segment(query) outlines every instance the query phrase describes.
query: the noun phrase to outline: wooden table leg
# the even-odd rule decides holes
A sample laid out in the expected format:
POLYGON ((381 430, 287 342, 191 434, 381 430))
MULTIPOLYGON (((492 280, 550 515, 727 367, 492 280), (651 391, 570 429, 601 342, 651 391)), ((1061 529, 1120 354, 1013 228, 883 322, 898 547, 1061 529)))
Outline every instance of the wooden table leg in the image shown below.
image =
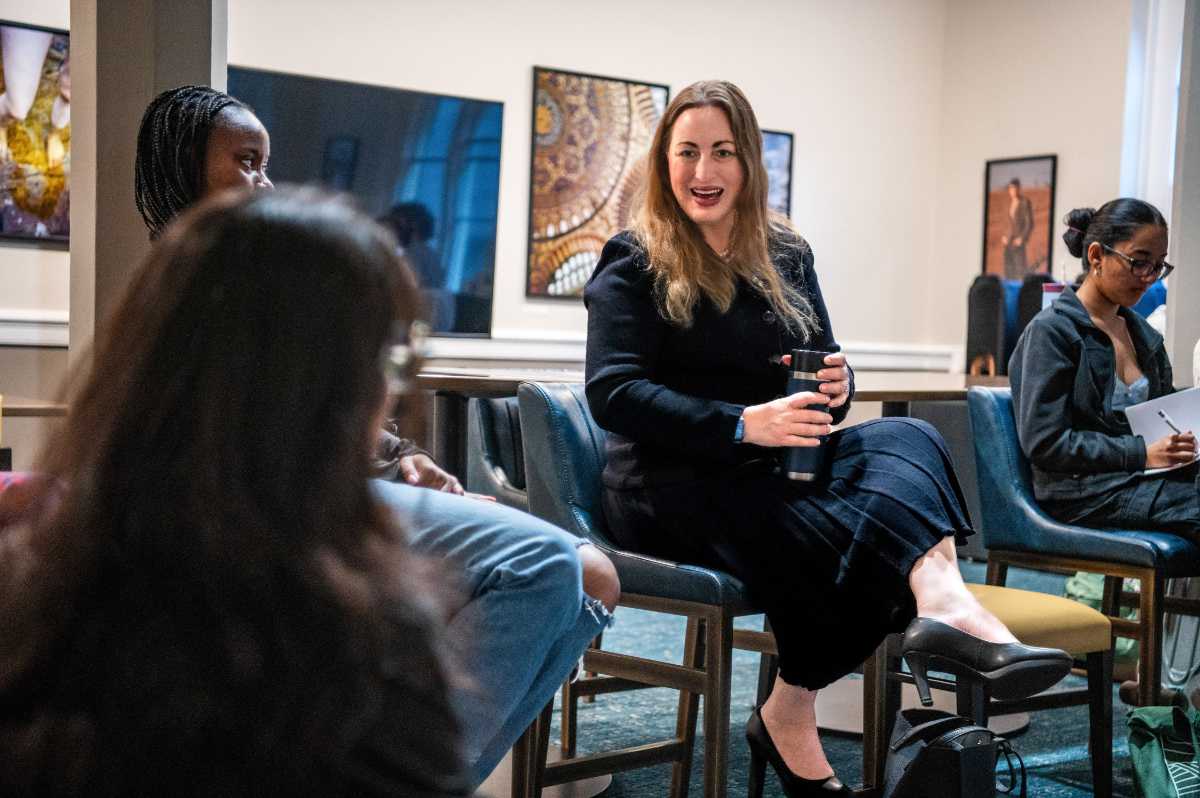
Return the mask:
POLYGON ((464 481, 467 461, 467 440, 468 422, 467 418, 468 398, 460 394, 439 391, 434 394, 434 417, 433 452, 434 459, 442 468, 464 481))

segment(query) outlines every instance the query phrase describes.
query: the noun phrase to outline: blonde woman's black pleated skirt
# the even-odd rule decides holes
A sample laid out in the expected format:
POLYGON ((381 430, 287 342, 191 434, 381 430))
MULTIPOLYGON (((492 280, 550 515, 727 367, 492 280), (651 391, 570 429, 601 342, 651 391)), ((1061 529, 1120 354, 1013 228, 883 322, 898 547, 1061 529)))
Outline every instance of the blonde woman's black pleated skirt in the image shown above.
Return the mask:
POLYGON ((903 631, 916 612, 907 576, 919 558, 948 536, 961 544, 973 529, 942 437, 928 423, 908 418, 883 418, 834 432, 826 442, 825 468, 816 482, 793 482, 774 472, 770 463, 753 463, 701 480, 664 487, 604 491, 604 506, 611 533, 622 548, 727 571, 744 582, 771 622, 780 649, 780 674, 786 682, 817 690, 861 665, 887 633, 903 631))

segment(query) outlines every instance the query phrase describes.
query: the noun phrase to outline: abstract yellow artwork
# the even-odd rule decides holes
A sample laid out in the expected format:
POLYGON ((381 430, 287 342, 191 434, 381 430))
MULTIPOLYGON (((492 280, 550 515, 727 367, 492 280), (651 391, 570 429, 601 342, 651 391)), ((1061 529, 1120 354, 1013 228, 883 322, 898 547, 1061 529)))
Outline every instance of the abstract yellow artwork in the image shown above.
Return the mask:
POLYGON ((0 22, 0 236, 65 240, 69 233, 70 105, 70 77, 67 36, 64 32, 0 22))

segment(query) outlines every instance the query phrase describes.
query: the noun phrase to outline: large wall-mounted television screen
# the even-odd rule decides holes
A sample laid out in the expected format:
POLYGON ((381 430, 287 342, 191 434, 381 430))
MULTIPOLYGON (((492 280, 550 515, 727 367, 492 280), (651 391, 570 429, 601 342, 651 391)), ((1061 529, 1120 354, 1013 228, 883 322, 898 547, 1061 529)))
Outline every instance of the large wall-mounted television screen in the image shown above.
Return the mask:
POLYGON ((229 66, 228 92, 251 106, 269 131, 271 142, 269 173, 274 182, 320 183, 355 195, 365 210, 391 227, 424 289, 431 323, 435 334, 490 335, 503 107, 501 103, 229 66))
POLYGON ((67 242, 69 234, 70 106, 71 92, 67 33, 63 31, 0 21, 0 237, 67 242))

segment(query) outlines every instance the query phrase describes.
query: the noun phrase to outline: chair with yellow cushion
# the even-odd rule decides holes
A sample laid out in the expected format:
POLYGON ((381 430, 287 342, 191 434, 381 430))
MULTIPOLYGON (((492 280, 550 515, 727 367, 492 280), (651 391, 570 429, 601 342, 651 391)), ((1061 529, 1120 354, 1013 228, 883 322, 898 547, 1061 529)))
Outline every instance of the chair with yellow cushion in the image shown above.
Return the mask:
MULTIPOLYGON (((1104 798, 1112 795, 1112 626, 1107 615, 1064 597, 1004 587, 972 584, 968 586, 981 604, 997 616, 1023 644, 1063 649, 1085 663, 1087 688, 1056 689, 1019 701, 992 700, 983 684, 959 684, 947 679, 929 679, 932 688, 956 691, 959 713, 984 726, 988 717, 1087 704, 1090 717, 1089 747, 1095 795, 1104 798)), ((866 787, 882 786, 887 747, 895 717, 899 709, 901 683, 913 681, 900 667, 900 635, 891 635, 877 650, 874 658, 864 667, 864 781, 866 787)))

